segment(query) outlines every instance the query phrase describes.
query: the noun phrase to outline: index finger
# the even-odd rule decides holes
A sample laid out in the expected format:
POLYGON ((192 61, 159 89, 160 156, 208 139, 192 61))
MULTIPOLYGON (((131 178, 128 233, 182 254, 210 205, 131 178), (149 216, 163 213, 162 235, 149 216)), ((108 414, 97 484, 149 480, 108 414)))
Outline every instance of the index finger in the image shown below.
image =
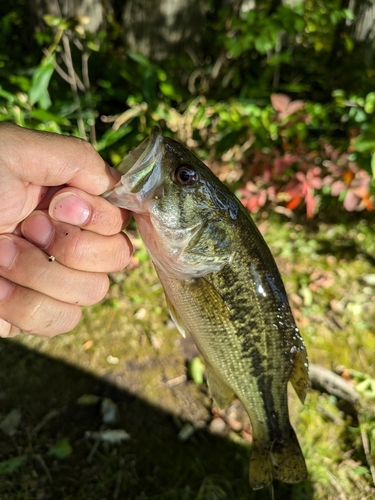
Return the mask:
POLYGON ((68 185, 76 187, 92 194, 100 194, 114 186, 118 180, 110 167, 89 143, 79 138, 61 135, 49 132, 42 132, 19 127, 13 124, 2 122, 0 126, 1 141, 0 146, 0 163, 18 179, 39 186, 49 186, 68 185))

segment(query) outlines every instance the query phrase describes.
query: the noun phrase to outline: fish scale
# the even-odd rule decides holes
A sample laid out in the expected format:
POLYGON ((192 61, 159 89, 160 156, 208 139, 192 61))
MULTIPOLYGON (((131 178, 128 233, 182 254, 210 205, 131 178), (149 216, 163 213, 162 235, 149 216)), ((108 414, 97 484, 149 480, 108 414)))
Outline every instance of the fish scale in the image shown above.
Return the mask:
POLYGON ((262 488, 276 479, 289 483, 301 482, 307 475, 306 465, 295 433, 289 421, 287 383, 291 381, 299 397, 303 402, 307 388, 308 378, 306 349, 294 321, 282 280, 271 252, 247 211, 237 199, 196 156, 176 141, 162 136, 159 129, 153 128, 150 137, 120 163, 119 170, 124 174, 117 186, 103 196, 113 204, 132 211, 142 238, 153 261, 164 290, 171 315, 181 333, 192 335, 205 360, 208 384, 216 405, 221 408, 229 404, 236 395, 241 400, 251 420, 253 440, 249 472, 250 484, 255 489, 262 488))

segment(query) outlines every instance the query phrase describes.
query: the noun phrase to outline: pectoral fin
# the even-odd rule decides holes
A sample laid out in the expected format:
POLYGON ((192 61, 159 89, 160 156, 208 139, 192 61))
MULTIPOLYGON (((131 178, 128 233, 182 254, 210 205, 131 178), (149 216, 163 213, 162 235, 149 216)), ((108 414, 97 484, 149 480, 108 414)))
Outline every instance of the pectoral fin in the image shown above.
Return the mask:
POLYGON ((235 396, 233 390, 228 387, 215 373, 211 367, 207 367, 207 381, 210 392, 213 398, 216 405, 220 410, 226 407, 231 403, 235 396))
POLYGON ((308 370, 308 362, 307 357, 306 350, 304 346, 301 341, 301 345, 297 347, 294 353, 293 365, 293 369, 290 377, 290 381, 298 396, 302 403, 303 403, 305 399, 309 381, 308 370))

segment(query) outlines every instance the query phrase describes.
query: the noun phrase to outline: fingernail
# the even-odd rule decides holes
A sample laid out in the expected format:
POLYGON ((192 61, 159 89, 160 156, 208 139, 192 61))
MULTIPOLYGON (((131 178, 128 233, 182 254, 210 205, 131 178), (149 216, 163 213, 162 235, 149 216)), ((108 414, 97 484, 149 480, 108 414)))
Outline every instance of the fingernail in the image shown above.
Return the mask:
POLYGON ((2 278, 0 278, 0 302, 7 300, 11 293, 14 288, 14 284, 2 278))
POLYGON ((54 229, 50 219, 44 213, 40 212, 36 212, 24 221, 22 228, 23 235, 31 242, 42 248, 46 248, 51 241, 54 233, 54 229))
POLYGON ((0 239, 0 267, 6 269, 10 269, 13 263, 18 252, 18 248, 10 238, 3 236, 0 239))
POLYGON ((63 193, 63 194, 56 196, 53 200, 50 206, 50 215, 57 220, 79 226, 86 223, 90 215, 90 208, 86 202, 77 196, 71 193, 63 193))

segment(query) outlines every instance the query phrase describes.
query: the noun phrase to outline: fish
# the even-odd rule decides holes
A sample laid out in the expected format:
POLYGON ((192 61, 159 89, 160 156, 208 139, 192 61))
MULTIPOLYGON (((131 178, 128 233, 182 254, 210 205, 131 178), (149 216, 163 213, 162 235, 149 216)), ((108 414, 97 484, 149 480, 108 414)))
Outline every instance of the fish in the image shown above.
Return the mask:
POLYGON ((250 456, 249 478, 252 489, 260 489, 272 484, 275 479, 291 484, 303 481, 308 475, 303 453, 289 418, 287 388, 289 380, 303 404, 308 386, 308 359, 305 345, 294 320, 282 279, 270 250, 247 210, 233 193, 214 174, 204 163, 182 144, 162 135, 159 127, 153 127, 148 138, 122 160, 117 167, 123 175, 115 187, 103 195, 111 204, 131 211, 164 290, 167 304, 172 318, 182 335, 191 335, 205 361, 207 381, 214 403, 218 408, 223 409, 236 397, 242 402, 250 418, 252 429, 252 444, 250 456))

